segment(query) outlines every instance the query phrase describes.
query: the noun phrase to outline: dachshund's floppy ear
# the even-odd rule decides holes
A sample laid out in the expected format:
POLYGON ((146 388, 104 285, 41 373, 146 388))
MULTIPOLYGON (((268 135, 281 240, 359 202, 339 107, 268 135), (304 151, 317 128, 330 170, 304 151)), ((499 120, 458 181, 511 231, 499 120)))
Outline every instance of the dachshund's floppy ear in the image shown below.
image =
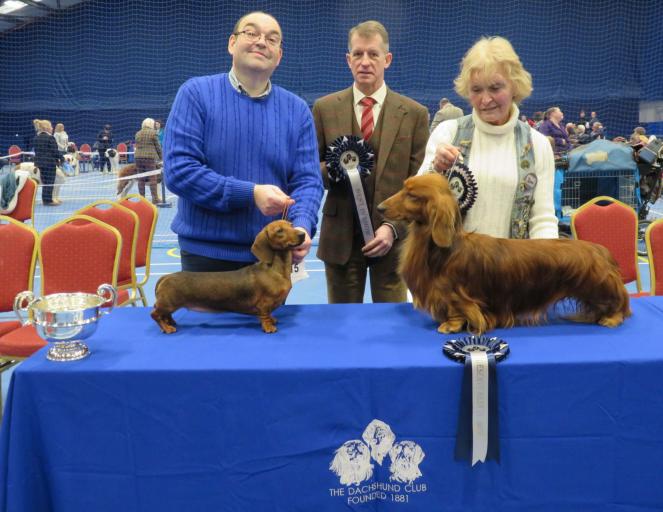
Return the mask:
POLYGON ((274 256, 274 252, 269 242, 268 233, 268 225, 258 233, 252 246, 251 251, 260 262, 264 262, 270 264, 272 263, 274 256))
POLYGON ((429 200, 426 206, 432 238, 435 244, 440 247, 445 248, 451 247, 457 232, 459 215, 457 211, 458 207, 455 200, 451 195, 443 195, 439 193, 429 200))

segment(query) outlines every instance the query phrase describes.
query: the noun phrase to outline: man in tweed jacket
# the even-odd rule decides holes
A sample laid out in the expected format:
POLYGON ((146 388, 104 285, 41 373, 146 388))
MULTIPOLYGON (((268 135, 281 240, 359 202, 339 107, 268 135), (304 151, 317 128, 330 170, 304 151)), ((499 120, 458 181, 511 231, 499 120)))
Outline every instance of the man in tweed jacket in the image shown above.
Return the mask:
POLYGON ((388 35, 383 25, 375 21, 367 21, 350 29, 347 60, 354 78, 353 87, 325 96, 314 103, 313 112, 317 135, 323 180, 328 193, 324 206, 319 246, 317 255, 325 264, 328 297, 329 303, 359 303, 363 301, 366 278, 370 267, 370 283, 373 302, 402 302, 406 300, 406 287, 397 273, 398 249, 406 233, 406 225, 386 222, 376 207, 380 202, 400 190, 405 179, 416 174, 423 160, 428 134, 428 111, 424 106, 387 88, 384 79, 384 70, 390 65, 392 58, 388 45, 388 35), (363 108, 360 102, 369 95, 376 102, 373 106, 374 128, 369 140, 376 152, 374 169, 363 185, 375 235, 375 239, 365 245, 357 219, 352 194, 345 183, 329 183, 324 157, 327 147, 338 137, 352 134, 362 136, 361 128, 363 108))

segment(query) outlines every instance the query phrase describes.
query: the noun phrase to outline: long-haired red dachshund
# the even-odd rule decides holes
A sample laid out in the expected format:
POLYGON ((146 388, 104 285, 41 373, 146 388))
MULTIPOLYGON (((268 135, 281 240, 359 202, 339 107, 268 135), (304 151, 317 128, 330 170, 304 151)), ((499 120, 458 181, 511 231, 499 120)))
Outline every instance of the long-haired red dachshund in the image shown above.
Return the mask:
POLYGON ((415 307, 428 311, 439 324, 438 332, 455 333, 467 328, 469 332, 480 334, 497 327, 511 327, 519 323, 535 323, 545 317, 550 306, 564 299, 575 299, 576 311, 571 320, 615 327, 631 314, 628 295, 622 282, 618 267, 606 248, 589 242, 564 239, 504 239, 463 231, 460 211, 446 179, 439 174, 431 173, 406 179, 402 190, 381 203, 378 207, 388 219, 410 221, 409 232, 401 253, 399 270, 413 296, 415 307))

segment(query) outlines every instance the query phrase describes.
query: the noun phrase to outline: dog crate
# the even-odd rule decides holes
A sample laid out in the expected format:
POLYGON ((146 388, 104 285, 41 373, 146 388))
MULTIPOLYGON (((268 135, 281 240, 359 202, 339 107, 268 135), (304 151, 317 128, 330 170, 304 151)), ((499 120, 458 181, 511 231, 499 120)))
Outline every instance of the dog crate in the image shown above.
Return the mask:
POLYGON ((561 189, 562 195, 561 203, 564 210, 574 210, 594 197, 606 195, 615 198, 636 209, 638 205, 636 190, 636 174, 631 170, 598 170, 590 171, 565 172, 564 179, 561 189))

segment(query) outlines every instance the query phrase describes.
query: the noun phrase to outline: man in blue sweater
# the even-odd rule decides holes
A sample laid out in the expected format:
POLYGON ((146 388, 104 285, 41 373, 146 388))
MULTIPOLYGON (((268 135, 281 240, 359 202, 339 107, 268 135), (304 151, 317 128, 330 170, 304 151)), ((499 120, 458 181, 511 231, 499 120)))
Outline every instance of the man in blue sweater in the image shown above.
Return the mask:
POLYGON ((281 216, 287 207, 287 219, 306 234, 305 242, 293 252, 293 262, 300 262, 308 252, 316 229, 317 216, 323 190, 319 168, 316 135, 311 113, 305 102, 293 94, 271 83, 270 78, 282 58, 282 31, 276 19, 264 12, 252 12, 242 17, 235 26, 228 43, 228 50, 232 57, 232 67, 229 73, 190 79, 178 91, 167 122, 164 143, 164 178, 169 189, 179 196, 178 210, 172 224, 180 245, 183 271, 222 271, 240 268, 256 261, 250 249, 256 235, 265 225, 281 216))

